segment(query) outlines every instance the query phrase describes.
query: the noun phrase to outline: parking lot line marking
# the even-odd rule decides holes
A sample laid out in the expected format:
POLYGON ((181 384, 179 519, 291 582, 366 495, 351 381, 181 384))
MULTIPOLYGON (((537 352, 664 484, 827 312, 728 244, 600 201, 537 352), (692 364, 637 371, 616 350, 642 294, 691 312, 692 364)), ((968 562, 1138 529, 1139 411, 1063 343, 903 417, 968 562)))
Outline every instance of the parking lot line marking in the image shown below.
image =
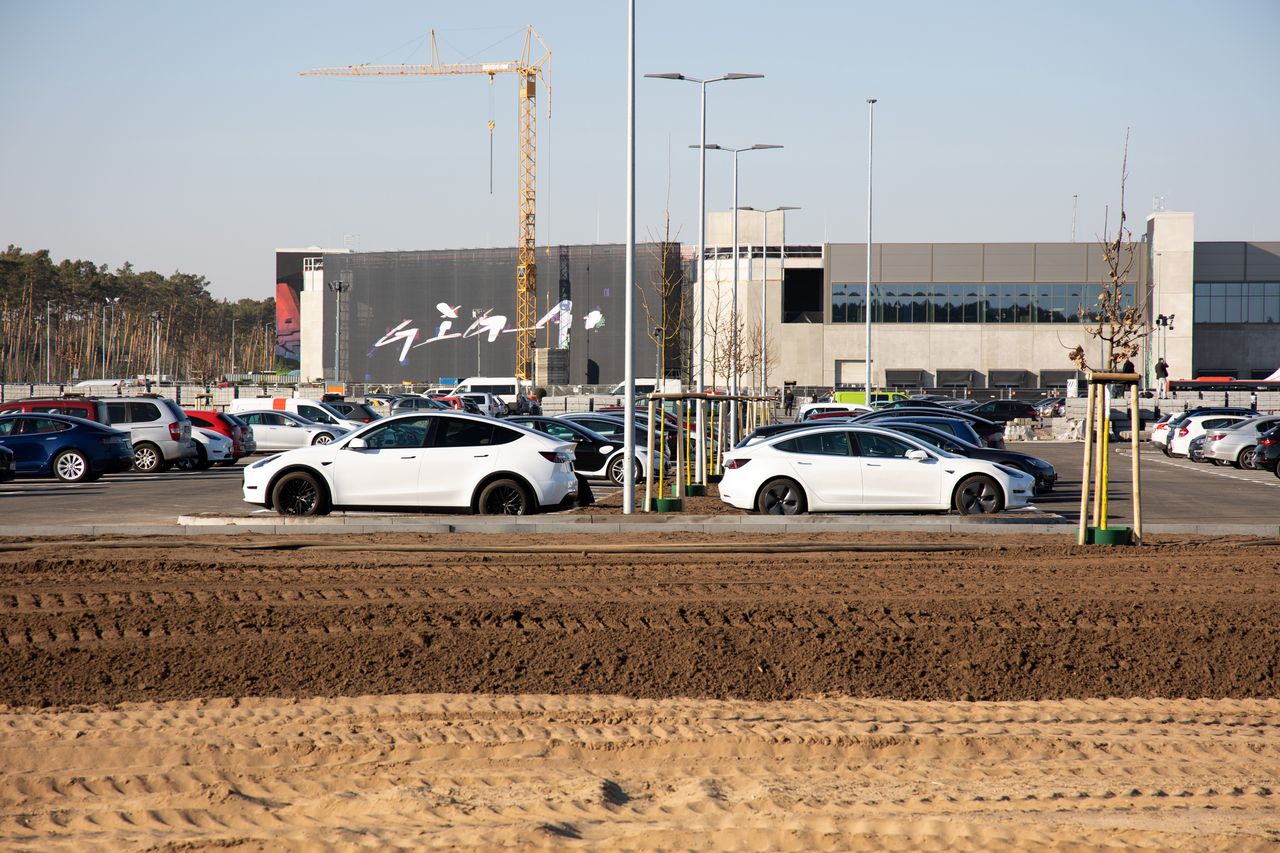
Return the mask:
MULTIPOLYGON (((1246 476, 1236 473, 1230 473, 1215 466, 1210 465, 1205 469, 1205 473, 1211 474, 1244 482, 1256 483, 1269 486, 1280 487, 1280 478, 1273 478, 1269 479, 1246 476)), ((1142 455, 1142 463, 1152 462, 1171 466, 1184 470, 1200 470, 1195 467, 1187 468, 1197 464, 1186 460, 1186 465, 1177 459, 1162 458, 1163 454, 1156 456, 1154 451, 1142 455)), ((1116 451, 1119 456, 1132 456, 1128 451, 1116 451)), ((1252 473, 1264 475, 1270 475, 1266 470, 1252 473)))

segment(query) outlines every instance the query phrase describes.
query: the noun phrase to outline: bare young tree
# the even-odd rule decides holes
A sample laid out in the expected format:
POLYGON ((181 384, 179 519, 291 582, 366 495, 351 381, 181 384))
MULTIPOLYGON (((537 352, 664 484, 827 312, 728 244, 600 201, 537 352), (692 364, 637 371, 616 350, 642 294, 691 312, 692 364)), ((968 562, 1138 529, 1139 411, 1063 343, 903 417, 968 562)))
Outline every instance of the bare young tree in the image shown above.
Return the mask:
MULTIPOLYGON (((638 289, 640 303, 647 320, 646 333, 654 342, 659 354, 659 388, 668 371, 666 360, 672 349, 681 350, 680 343, 685 336, 685 331, 688 301, 684 294, 684 272, 677 246, 671 235, 669 210, 665 213, 662 239, 651 241, 657 267, 657 273, 651 287, 638 289)), ((682 364, 681 375, 685 372, 682 364)))
POLYGON ((1126 129, 1120 188, 1119 223, 1113 239, 1109 235, 1109 224, 1104 224, 1104 235, 1100 241, 1108 277, 1097 297, 1096 306, 1089 312, 1081 305, 1076 312, 1083 320, 1094 319, 1097 325, 1085 325, 1085 330, 1090 336, 1105 343, 1104 364, 1089 366, 1084 346, 1077 346, 1068 352, 1068 357, 1081 372, 1103 371, 1108 372, 1116 371, 1123 362, 1137 355, 1140 341, 1152 332, 1143 308, 1137 300, 1125 305, 1124 292, 1134 268, 1137 256, 1130 229, 1126 226, 1125 195, 1129 133, 1126 129))

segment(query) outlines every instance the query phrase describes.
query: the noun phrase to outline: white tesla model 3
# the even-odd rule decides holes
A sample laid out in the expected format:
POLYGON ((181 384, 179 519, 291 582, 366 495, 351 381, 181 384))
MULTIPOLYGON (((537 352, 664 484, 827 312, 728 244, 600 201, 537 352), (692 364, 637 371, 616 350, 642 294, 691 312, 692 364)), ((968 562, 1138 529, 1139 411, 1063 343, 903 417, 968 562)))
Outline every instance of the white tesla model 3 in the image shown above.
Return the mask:
POLYGON ((1033 492, 1034 480, 1030 475, 999 464, 958 456, 891 430, 845 424, 781 433, 776 438, 728 452, 724 462, 725 471, 719 489, 722 500, 733 506, 767 514, 790 515, 813 511, 935 511, 953 509, 963 514, 989 513, 1026 506, 1033 492))
POLYGON ((332 443, 291 450, 256 462, 244 468, 243 500, 289 515, 324 515, 334 508, 449 509, 489 514, 521 515, 572 504, 577 495, 577 480, 573 470, 573 445, 530 429, 460 412, 430 411, 400 415, 376 421, 332 443))

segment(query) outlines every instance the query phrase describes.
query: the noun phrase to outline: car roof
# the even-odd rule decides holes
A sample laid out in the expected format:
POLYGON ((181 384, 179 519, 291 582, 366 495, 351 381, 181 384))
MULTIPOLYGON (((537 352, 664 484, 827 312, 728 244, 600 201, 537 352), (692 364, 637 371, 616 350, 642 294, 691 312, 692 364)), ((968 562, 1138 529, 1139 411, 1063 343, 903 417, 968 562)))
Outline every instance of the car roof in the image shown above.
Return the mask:
POLYGON ((0 419, 34 418, 32 417, 47 418, 80 426, 90 426, 112 432, 126 432, 102 423, 84 418, 57 413, 35 412, 27 412, 19 410, 12 410, 8 411, 0 411, 0 419))

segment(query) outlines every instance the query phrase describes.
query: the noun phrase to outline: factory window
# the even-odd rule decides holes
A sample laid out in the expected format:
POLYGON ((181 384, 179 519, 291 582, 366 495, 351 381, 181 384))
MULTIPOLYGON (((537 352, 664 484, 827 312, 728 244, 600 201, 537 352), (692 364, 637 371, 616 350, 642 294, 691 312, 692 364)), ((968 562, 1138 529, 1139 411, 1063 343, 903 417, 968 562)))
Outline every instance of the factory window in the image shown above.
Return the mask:
MULTIPOLYGON (((1097 296, 1101 289, 1101 285, 1080 283, 1044 284, 882 284, 871 285, 871 321, 878 323, 978 323, 1001 324, 1036 323, 1075 323, 1096 321, 1097 296)), ((865 323, 865 283, 838 282, 832 284, 832 323, 865 323)), ((1133 305, 1134 288, 1126 285, 1122 299, 1122 305, 1133 305)))
POLYGON ((1194 323, 1228 323, 1271 324, 1280 323, 1280 282, 1197 282, 1194 286, 1194 323))
POLYGON ((782 287, 782 323, 810 323, 819 324, 823 322, 824 309, 822 297, 823 269, 785 269, 782 287))

